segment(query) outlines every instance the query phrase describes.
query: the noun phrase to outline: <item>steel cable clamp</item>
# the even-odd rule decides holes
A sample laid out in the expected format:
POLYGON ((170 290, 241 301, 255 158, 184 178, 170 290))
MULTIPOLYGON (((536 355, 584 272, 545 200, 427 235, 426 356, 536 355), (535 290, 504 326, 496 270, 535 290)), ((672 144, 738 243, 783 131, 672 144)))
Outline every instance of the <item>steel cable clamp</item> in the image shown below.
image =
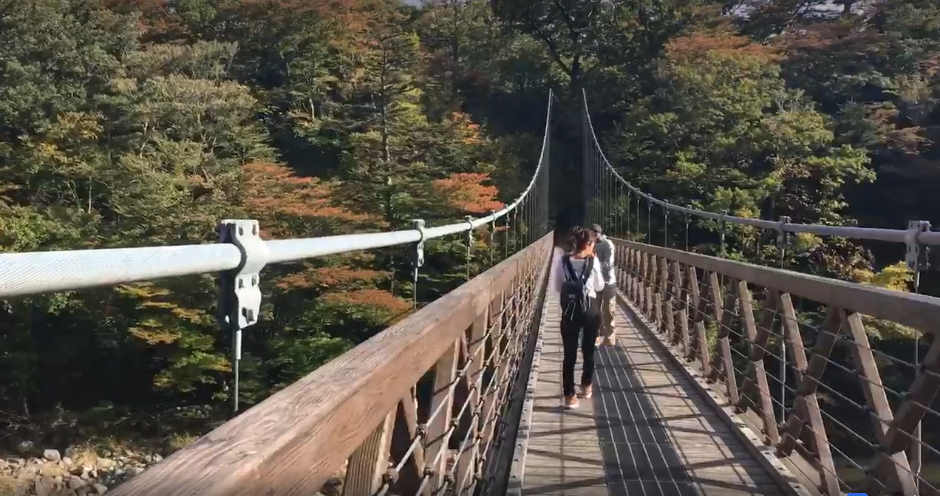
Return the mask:
POLYGON ((262 296, 260 288, 260 272, 268 260, 268 250, 266 244, 260 237, 259 223, 254 220, 222 220, 219 225, 219 242, 234 244, 240 250, 241 262, 237 268, 220 274, 220 317, 223 323, 237 329, 242 329, 256 323, 259 318, 262 296))
POLYGON ((421 219, 413 219, 411 222, 412 228, 418 231, 420 235, 419 239, 412 253, 411 262, 416 269, 422 267, 424 263, 424 244, 426 235, 425 232, 425 221, 421 219))
POLYGON ((916 272, 921 272, 929 269, 929 247, 921 243, 919 239, 921 233, 930 231, 931 225, 929 221, 910 221, 906 233, 905 238, 906 250, 905 261, 909 269, 916 272))

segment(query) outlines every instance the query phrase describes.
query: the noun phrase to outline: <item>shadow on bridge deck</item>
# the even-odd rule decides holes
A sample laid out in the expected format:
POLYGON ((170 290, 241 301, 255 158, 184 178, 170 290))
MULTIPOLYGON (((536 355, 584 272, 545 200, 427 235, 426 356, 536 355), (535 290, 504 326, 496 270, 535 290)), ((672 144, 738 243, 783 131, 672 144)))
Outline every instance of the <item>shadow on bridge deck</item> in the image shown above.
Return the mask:
POLYGON ((541 352, 533 366, 535 387, 532 395, 530 380, 531 418, 524 419, 519 441, 523 443, 526 458, 513 478, 522 495, 558 495, 579 496, 626 495, 695 496, 778 495, 784 492, 671 361, 655 343, 656 339, 632 319, 631 309, 621 304, 617 317, 618 344, 598 349, 594 398, 583 401, 577 410, 566 411, 561 408, 561 346, 558 295, 549 293, 546 297, 541 334, 541 352))

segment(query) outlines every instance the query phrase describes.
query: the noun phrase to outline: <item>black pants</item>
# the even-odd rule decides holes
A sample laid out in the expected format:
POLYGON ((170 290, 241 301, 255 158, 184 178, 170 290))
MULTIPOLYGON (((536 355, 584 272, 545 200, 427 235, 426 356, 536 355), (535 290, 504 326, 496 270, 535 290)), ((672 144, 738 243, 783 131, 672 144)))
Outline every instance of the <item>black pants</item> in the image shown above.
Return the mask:
POLYGON ((593 313, 586 315, 580 315, 571 320, 562 319, 561 330, 563 345, 563 390, 565 396, 575 396, 574 371, 577 360, 579 341, 583 359, 581 385, 588 385, 592 384, 594 369, 594 356, 596 347, 595 343, 601 323, 600 313, 593 313))

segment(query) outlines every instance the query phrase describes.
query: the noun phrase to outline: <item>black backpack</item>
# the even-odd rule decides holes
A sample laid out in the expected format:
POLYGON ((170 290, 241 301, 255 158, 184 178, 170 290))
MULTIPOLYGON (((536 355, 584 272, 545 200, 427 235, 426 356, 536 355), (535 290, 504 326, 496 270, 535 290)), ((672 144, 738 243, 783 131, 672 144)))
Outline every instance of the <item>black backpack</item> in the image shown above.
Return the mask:
POLYGON ((585 285, 592 272, 594 263, 595 257, 589 257, 585 259, 585 263, 580 275, 576 274, 569 257, 565 256, 562 261, 566 279, 562 285, 560 297, 563 319, 572 320, 589 314, 594 309, 593 298, 588 296, 585 285))

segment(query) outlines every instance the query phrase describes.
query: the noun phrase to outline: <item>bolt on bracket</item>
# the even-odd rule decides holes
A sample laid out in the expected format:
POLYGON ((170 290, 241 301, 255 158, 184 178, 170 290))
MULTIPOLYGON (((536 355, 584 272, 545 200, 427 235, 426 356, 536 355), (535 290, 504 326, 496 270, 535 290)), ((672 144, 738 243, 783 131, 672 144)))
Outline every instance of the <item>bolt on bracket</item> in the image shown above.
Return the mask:
POLYGON ((930 231, 931 225, 929 221, 909 221, 908 227, 905 238, 906 250, 905 261, 909 269, 918 272, 929 270, 929 247, 919 242, 919 238, 921 233, 930 231))

